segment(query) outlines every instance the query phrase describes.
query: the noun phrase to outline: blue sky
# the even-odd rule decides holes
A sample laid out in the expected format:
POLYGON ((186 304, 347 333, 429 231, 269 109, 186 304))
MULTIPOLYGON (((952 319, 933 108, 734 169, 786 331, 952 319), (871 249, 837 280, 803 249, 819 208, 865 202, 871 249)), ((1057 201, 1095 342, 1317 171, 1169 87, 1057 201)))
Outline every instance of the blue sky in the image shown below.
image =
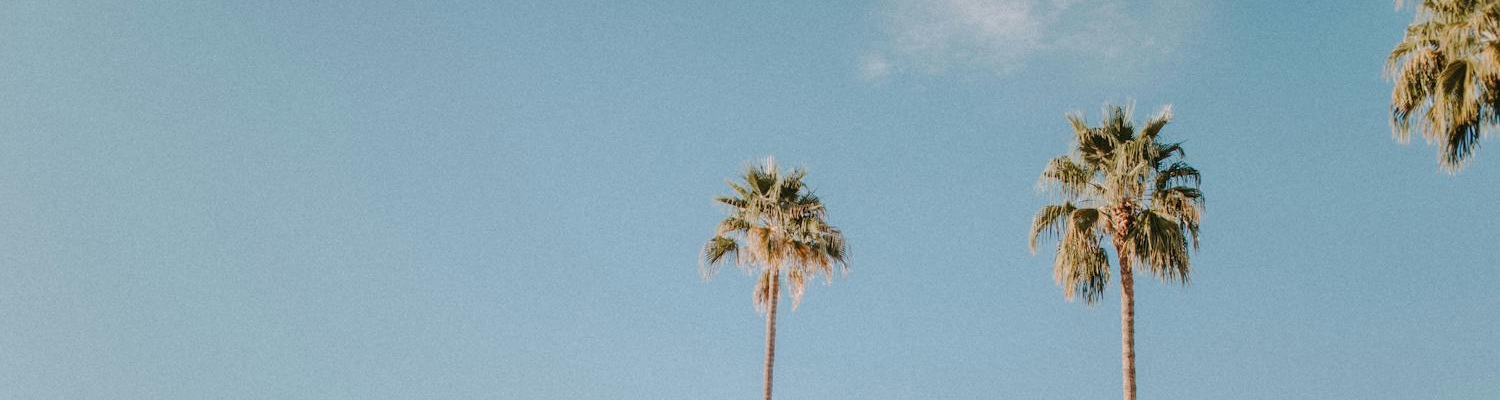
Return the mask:
POLYGON ((0 4, 0 330, 0 399, 725 399, 759 397, 763 322, 752 309, 749 278, 732 269, 705 283, 697 273, 697 251, 722 213, 710 200, 745 163, 773 154, 786 165, 803 166, 852 246, 850 277, 810 288, 800 308, 779 320, 776 388, 779 399, 1081 399, 1119 396, 1119 317, 1114 288, 1097 307, 1067 302, 1051 280, 1051 257, 1025 248, 1029 217, 1045 201, 1034 182, 1046 160, 1067 150, 1066 112, 1133 100, 1141 120, 1168 102, 1178 115, 1166 135, 1186 142, 1188 160, 1203 171, 1207 205, 1202 247, 1188 288, 1138 279, 1137 353, 1142 399, 1489 399, 1500 397, 1499 257, 1494 251, 1500 166, 1488 147, 1459 175, 1441 173, 1430 146, 1394 143, 1387 124, 1390 84, 1380 75, 1385 56, 1412 15, 1385 2, 953 1, 814 2, 748 5, 725 2, 143 2, 15 1, 0 4))

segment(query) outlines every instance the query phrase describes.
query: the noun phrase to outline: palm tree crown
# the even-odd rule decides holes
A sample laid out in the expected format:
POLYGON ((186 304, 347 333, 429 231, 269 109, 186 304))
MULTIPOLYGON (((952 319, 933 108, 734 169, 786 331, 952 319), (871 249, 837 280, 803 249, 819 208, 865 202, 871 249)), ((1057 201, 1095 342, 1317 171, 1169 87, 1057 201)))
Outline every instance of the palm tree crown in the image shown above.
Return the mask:
POLYGON ((1500 119, 1500 0, 1422 0, 1417 6, 1416 16, 1403 38, 1391 51, 1385 69, 1386 74, 1395 78, 1391 101, 1393 134, 1400 141, 1407 142, 1414 127, 1428 142, 1438 145, 1440 164, 1450 172, 1460 170, 1472 155, 1485 129, 1492 129, 1500 119))
POLYGON ((1203 197, 1198 188, 1200 176, 1198 171, 1181 160, 1184 153, 1180 143, 1161 143, 1157 136, 1171 118, 1170 107, 1165 108, 1137 132, 1128 116, 1129 110, 1117 106, 1106 109, 1101 127, 1090 127, 1081 114, 1068 115, 1077 141, 1072 154, 1057 157, 1050 161, 1040 178, 1041 186, 1056 189, 1063 199, 1062 204, 1045 206, 1035 215, 1030 236, 1030 248, 1035 252, 1038 238, 1045 235, 1059 240, 1054 266, 1054 277, 1069 300, 1079 293, 1087 303, 1094 303, 1100 298, 1109 280, 1109 260, 1102 243, 1107 236, 1115 246, 1117 257, 1145 267, 1154 275, 1166 281, 1188 282, 1191 266, 1188 249, 1197 249, 1200 213, 1203 197))
POLYGON ((828 224, 826 210, 820 199, 802 183, 807 172, 799 168, 782 175, 772 158, 767 158, 763 166, 748 166, 742 177, 744 183, 726 182, 735 191, 735 196, 719 196, 714 199, 728 208, 728 216, 718 223, 715 234, 703 247, 700 269, 706 278, 715 274, 724 260, 730 259, 749 272, 759 272, 759 280, 754 293, 754 302, 758 309, 764 309, 772 300, 770 290, 771 280, 784 272, 791 285, 794 307, 802 298, 808 278, 820 275, 831 281, 836 266, 847 274, 845 241, 840 230, 828 224))

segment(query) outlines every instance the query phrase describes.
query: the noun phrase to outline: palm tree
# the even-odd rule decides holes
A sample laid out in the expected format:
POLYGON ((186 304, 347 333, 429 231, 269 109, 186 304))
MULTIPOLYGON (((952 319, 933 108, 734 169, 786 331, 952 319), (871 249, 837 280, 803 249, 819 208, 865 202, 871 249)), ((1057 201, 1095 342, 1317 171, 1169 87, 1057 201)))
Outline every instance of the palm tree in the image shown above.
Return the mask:
POLYGON ((1121 293, 1123 391, 1125 400, 1135 400, 1134 313, 1133 274, 1138 265, 1166 282, 1188 283, 1190 269, 1189 246, 1196 251, 1202 198, 1199 172, 1181 160, 1184 154, 1180 143, 1160 143, 1157 136, 1172 117, 1168 106, 1137 131, 1129 117, 1130 110, 1115 106, 1105 108, 1102 125, 1091 128, 1080 112, 1068 115, 1076 139, 1072 153, 1052 159, 1041 175, 1040 187, 1054 189, 1062 198, 1062 204, 1042 207, 1035 216, 1030 235, 1030 249, 1035 253, 1040 235, 1058 240, 1053 276, 1070 302, 1079 293, 1087 304, 1095 304, 1102 296, 1110 278, 1109 258, 1102 243, 1108 238, 1118 259, 1121 293))
POLYGON ((830 283, 836 266, 847 275, 846 246, 841 231, 827 223, 826 209, 819 199, 803 183, 806 172, 800 168, 781 175, 772 157, 768 157, 762 166, 747 166, 742 183, 726 182, 735 191, 735 196, 718 196, 714 199, 728 208, 728 216, 718 223, 715 235, 704 245, 700 270, 706 279, 716 273, 720 264, 727 259, 732 259, 743 269, 759 276, 753 295, 755 307, 766 314, 766 341, 764 367, 764 399, 771 400, 777 306, 780 297, 781 277, 784 273, 791 286, 794 310, 802 298, 807 280, 821 275, 830 283))
POLYGON ((1393 134, 1400 142, 1407 142, 1414 127, 1430 143, 1437 144, 1440 164, 1451 173, 1460 170, 1478 147, 1478 140, 1500 120, 1500 0, 1422 0, 1417 6, 1417 11, 1402 40, 1392 49, 1385 67, 1385 74, 1394 78, 1391 105, 1393 134))

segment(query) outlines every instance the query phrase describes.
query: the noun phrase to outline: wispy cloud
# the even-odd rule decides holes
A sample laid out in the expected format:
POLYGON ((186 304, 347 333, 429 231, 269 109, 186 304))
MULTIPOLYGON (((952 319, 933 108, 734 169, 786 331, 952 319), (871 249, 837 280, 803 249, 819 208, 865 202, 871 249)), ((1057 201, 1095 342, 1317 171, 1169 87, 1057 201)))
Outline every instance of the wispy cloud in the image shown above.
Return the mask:
POLYGON ((860 74, 866 79, 883 79, 897 73, 941 74, 948 73, 1005 75, 1023 67, 1030 60, 1041 57, 1061 57, 1072 61, 1116 68, 1140 68, 1175 52, 1186 35, 1196 28, 1201 13, 1196 2, 1191 0, 1150 0, 1132 3, 1119 0, 890 0, 879 11, 887 35, 863 59, 860 74))
POLYGON ((891 65, 888 59, 882 54, 868 54, 861 63, 860 72, 861 77, 869 81, 880 81, 885 79, 891 73, 891 65))

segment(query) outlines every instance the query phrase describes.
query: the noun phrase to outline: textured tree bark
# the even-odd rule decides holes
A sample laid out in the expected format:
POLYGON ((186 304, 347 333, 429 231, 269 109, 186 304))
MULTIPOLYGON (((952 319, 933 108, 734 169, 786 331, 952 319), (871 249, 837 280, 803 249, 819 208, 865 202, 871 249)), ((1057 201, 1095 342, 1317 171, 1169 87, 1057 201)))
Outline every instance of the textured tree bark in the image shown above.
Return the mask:
POLYGON ((1126 256, 1121 256, 1120 263, 1121 284, 1122 352, 1123 388, 1125 400, 1136 400, 1134 333, 1134 310, 1133 271, 1126 256))
POLYGON ((772 396, 772 382, 775 345, 776 318, 777 304, 779 301, 779 285, 780 279, 779 274, 773 270, 772 280, 769 291, 769 301, 766 328, 766 350, 764 368, 764 400, 771 400, 772 396))

